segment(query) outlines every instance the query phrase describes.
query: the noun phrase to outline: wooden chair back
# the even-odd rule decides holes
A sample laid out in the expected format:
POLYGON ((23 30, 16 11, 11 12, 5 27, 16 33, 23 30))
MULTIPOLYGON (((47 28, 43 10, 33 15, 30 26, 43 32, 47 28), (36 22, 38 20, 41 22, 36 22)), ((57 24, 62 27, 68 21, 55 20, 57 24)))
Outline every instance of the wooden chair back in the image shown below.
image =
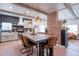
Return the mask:
POLYGON ((25 36, 19 35, 20 40, 22 41, 23 45, 27 46, 28 44, 28 38, 25 36))
POLYGON ((48 41, 48 45, 50 48, 56 45, 57 39, 57 37, 49 37, 48 41))
POLYGON ((25 36, 23 36, 23 41, 26 46, 28 46, 28 38, 25 36))

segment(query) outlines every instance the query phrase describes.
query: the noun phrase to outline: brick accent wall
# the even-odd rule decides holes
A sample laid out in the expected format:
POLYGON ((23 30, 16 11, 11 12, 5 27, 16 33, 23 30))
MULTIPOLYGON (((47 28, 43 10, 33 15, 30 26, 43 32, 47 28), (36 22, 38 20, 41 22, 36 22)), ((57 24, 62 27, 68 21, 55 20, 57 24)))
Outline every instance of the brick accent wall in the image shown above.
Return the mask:
POLYGON ((58 13, 56 12, 52 12, 54 13, 48 14, 47 27, 47 33, 50 34, 52 35, 50 36, 56 36, 58 40, 57 41, 59 44, 61 41, 61 22, 58 21, 58 13))

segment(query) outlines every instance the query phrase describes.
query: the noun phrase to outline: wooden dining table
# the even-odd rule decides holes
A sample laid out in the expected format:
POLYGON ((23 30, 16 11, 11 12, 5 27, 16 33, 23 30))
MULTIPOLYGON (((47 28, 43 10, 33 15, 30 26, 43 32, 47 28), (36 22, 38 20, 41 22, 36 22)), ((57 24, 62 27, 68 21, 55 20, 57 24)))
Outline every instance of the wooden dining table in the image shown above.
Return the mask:
MULTIPOLYGON (((50 35, 44 34, 32 34, 21 33, 23 36, 27 36, 29 39, 31 41, 37 45, 38 49, 38 55, 40 56, 44 56, 44 51, 43 44, 48 40, 49 36, 50 35)), ((53 48, 50 48, 49 51, 49 56, 53 56, 53 48)))

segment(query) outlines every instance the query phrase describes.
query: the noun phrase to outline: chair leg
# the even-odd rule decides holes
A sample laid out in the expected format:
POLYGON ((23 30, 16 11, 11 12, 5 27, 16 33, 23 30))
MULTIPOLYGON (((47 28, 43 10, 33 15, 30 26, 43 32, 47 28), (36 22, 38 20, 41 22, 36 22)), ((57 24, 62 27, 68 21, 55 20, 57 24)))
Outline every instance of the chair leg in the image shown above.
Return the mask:
POLYGON ((48 48, 46 49, 47 57, 49 55, 48 52, 48 48))
POLYGON ((37 50, 37 57, 39 55, 38 52, 38 47, 37 50))
POLYGON ((33 54, 33 47, 31 47, 31 53, 29 54, 26 55, 28 56, 32 54, 33 54))
POLYGON ((23 48, 21 49, 20 50, 21 54, 24 54, 30 51, 32 50, 30 50, 23 52, 21 51, 28 48, 23 48))
POLYGON ((32 51, 32 55, 33 53, 33 46, 32 49, 31 48, 32 51))
POLYGON ((27 56, 31 55, 32 53, 32 51, 29 55, 28 53, 27 56))
POLYGON ((21 50, 19 51, 23 54, 24 54, 30 51, 33 53, 33 48, 32 46, 29 50, 27 46, 26 48, 19 49, 21 50), (28 49, 27 51, 23 52, 21 51, 25 49, 28 49))

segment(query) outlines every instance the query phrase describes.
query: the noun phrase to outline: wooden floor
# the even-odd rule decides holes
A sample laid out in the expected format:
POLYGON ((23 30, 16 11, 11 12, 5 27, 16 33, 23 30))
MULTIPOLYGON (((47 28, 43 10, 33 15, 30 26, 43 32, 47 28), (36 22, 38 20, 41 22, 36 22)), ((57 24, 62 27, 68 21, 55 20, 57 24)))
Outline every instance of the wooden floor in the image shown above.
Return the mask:
MULTIPOLYGON (((28 54, 22 54, 20 53, 20 49, 23 48, 21 41, 11 41, 13 42, 0 43, 0 56, 26 56, 28 54)), ((69 45, 68 48, 66 48, 60 45, 56 45, 54 48, 54 56, 79 56, 79 40, 75 40, 77 41, 74 40, 73 41, 69 41, 69 45)), ((36 52, 37 52, 35 46, 34 49, 34 53, 31 55, 29 56, 36 56, 37 55, 36 52)))

